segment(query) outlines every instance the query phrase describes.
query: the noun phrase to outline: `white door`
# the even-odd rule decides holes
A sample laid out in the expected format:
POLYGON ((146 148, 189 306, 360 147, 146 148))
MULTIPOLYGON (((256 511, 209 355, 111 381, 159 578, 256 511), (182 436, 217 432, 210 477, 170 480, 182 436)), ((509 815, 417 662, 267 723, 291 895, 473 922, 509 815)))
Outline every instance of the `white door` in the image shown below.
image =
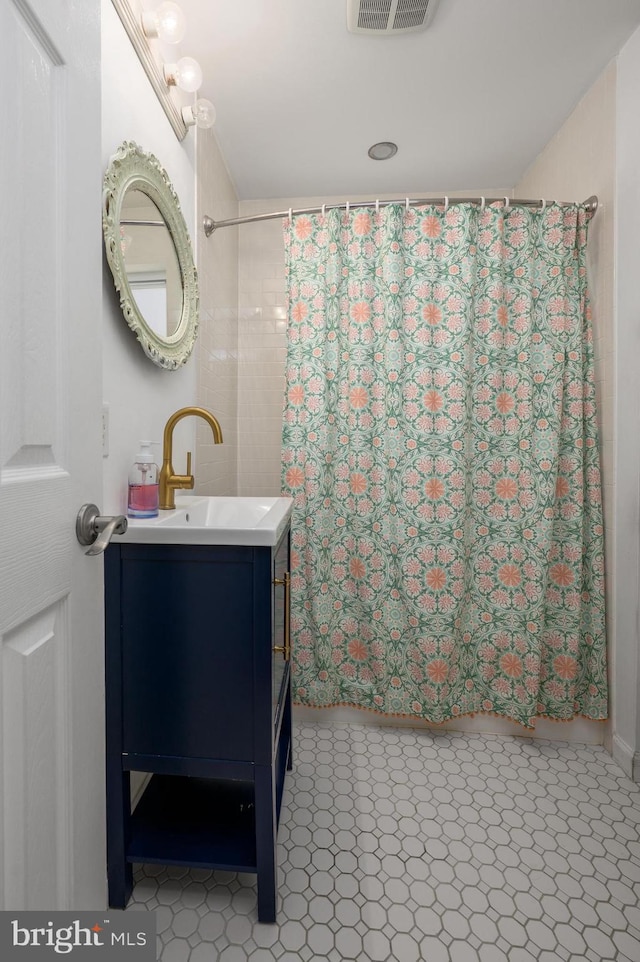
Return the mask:
POLYGON ((83 502, 101 500, 101 301, 100 0, 0 0, 0 72, 3 122, 0 149, 0 601, 0 909, 76 909, 105 907, 103 752, 103 668, 102 559, 86 557, 75 538, 75 515, 83 502))

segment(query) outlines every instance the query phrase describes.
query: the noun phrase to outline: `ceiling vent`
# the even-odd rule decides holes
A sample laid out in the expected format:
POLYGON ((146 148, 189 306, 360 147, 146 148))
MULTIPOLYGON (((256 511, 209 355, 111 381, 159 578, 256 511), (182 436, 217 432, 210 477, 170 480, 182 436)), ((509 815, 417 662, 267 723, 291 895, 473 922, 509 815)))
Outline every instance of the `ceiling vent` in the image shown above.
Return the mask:
POLYGON ((347 0, 347 24, 349 31, 355 33, 382 36, 422 31, 427 27, 433 18, 439 0, 347 0))

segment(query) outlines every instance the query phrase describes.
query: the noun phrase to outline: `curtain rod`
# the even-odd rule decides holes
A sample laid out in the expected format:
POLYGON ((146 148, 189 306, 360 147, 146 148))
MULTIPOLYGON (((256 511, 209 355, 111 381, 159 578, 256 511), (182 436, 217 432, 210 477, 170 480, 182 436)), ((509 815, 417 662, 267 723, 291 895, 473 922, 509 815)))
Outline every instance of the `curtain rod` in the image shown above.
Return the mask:
MULTIPOLYGON (((349 203, 329 204, 307 208, 274 212, 216 221, 207 215, 203 216, 203 225, 204 233, 208 238, 216 229, 261 221, 282 218, 300 214, 323 213, 327 210, 352 208, 388 206, 394 204, 404 204, 408 207, 415 206, 435 205, 447 207, 454 204, 473 204, 483 206, 498 202, 504 203, 505 207, 513 206, 537 207, 544 209, 548 201, 541 199, 511 199, 507 197, 445 197, 414 198, 405 198, 394 200, 377 200, 349 203)), ((596 213, 598 205, 598 197, 593 195, 581 204, 591 215, 596 213)), ((562 202, 552 201, 563 206, 570 206, 573 202, 562 202)))
POLYGON ((166 229, 167 226, 164 220, 159 221, 147 220, 124 219, 120 219, 120 224, 130 226, 165 227, 166 229))

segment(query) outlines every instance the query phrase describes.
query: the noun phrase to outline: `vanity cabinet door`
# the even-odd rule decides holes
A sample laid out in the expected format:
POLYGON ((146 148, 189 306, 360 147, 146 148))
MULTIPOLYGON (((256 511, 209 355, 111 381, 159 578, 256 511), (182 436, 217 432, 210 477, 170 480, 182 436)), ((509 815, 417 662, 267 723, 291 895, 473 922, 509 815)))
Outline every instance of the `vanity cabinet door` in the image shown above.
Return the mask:
POLYGON ((289 537, 285 536, 279 545, 273 562, 273 650, 272 673, 272 718, 275 726, 281 701, 285 693, 290 657, 290 585, 289 562, 289 537))
POLYGON ((252 594, 252 557, 250 549, 184 549, 174 546, 122 546, 122 593, 121 626, 122 635, 123 751, 133 755, 252 760, 254 749, 254 685, 252 649, 254 625, 252 594))

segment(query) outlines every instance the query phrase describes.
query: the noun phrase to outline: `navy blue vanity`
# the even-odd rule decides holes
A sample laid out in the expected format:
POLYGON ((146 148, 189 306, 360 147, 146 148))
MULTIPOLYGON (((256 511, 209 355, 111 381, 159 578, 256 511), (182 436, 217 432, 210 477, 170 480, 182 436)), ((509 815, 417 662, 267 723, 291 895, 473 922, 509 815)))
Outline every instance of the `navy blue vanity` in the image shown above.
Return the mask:
POLYGON ((289 619, 289 568, 290 536, 288 524, 275 545, 258 547, 241 545, 111 543, 105 554, 106 632, 107 839, 109 906, 124 909, 133 889, 132 863, 158 863, 257 873, 259 918, 262 923, 276 921, 276 837, 286 770, 291 768, 291 703, 289 619), (130 771, 153 774, 133 813, 130 802, 130 771))

